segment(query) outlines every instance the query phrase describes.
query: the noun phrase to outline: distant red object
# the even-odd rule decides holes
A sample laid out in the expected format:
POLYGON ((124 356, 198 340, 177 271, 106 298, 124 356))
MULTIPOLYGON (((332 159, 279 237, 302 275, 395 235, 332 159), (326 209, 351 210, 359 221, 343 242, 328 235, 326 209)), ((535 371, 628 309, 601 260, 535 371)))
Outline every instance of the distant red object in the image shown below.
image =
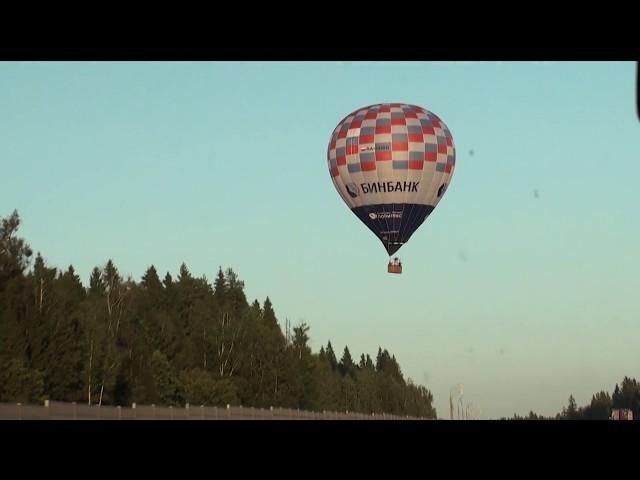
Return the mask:
POLYGON ((389 261, 388 266, 388 272, 390 273, 401 274, 402 272, 402 264, 400 260, 396 257, 392 260, 394 261, 389 261))

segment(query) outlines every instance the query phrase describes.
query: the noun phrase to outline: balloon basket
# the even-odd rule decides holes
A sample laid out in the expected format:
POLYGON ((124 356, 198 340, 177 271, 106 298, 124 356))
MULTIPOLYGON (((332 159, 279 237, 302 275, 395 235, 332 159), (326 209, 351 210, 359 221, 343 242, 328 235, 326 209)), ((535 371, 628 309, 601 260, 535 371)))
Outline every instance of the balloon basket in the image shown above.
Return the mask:
POLYGON ((388 273, 399 274, 403 273, 402 272, 402 265, 401 260, 400 262, 396 256, 393 261, 389 261, 388 266, 388 273))

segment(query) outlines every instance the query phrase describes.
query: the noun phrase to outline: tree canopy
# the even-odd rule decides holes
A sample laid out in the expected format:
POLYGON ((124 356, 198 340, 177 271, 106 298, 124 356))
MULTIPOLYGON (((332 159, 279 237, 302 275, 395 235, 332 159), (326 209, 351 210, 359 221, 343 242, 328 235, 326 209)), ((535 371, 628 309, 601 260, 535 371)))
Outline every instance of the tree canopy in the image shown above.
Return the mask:
POLYGON ((115 405, 141 404, 174 405, 194 404, 300 408, 309 410, 348 411, 368 413, 389 413, 430 418, 436 418, 431 391, 405 380, 395 356, 380 346, 375 364, 367 353, 353 357, 349 348, 345 345, 339 361, 330 340, 315 354, 310 347, 310 327, 305 322, 295 326, 292 335, 285 335, 271 300, 247 302, 244 283, 231 268, 218 267, 213 284, 205 277, 197 278, 183 262, 175 276, 167 271, 162 280, 155 266, 150 265, 139 281, 123 277, 112 258, 91 270, 88 285, 83 285, 73 266, 61 270, 48 264, 39 252, 30 268, 32 252, 26 241, 17 235, 21 219, 16 211, 6 219, 0 219, 0 365, 0 401, 40 402, 44 399, 115 405))

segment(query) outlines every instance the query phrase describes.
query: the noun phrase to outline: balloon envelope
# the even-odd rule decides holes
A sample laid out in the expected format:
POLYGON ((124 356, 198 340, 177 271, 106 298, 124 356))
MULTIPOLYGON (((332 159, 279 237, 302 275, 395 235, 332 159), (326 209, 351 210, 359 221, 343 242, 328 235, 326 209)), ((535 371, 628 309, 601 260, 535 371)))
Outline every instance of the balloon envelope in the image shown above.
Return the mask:
POLYGON ((327 156, 330 175, 339 194, 352 211, 381 240, 389 255, 393 255, 412 235, 431 213, 443 196, 450 182, 455 166, 455 147, 449 129, 437 115, 421 107, 399 103, 369 105, 353 112, 338 124, 331 136, 327 156))

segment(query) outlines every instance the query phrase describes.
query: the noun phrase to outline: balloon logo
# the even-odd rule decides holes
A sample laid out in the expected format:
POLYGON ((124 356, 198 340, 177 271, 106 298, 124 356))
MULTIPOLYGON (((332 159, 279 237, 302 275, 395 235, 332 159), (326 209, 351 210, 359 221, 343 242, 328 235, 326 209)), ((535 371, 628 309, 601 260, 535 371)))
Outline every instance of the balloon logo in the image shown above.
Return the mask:
POLYGON ((329 172, 335 187, 343 200, 357 217, 379 238, 390 256, 401 248, 432 212, 447 191, 455 166, 455 149, 451 133, 443 121, 435 114, 421 107, 399 103, 370 105, 352 112, 339 123, 331 135, 327 156, 329 172))

